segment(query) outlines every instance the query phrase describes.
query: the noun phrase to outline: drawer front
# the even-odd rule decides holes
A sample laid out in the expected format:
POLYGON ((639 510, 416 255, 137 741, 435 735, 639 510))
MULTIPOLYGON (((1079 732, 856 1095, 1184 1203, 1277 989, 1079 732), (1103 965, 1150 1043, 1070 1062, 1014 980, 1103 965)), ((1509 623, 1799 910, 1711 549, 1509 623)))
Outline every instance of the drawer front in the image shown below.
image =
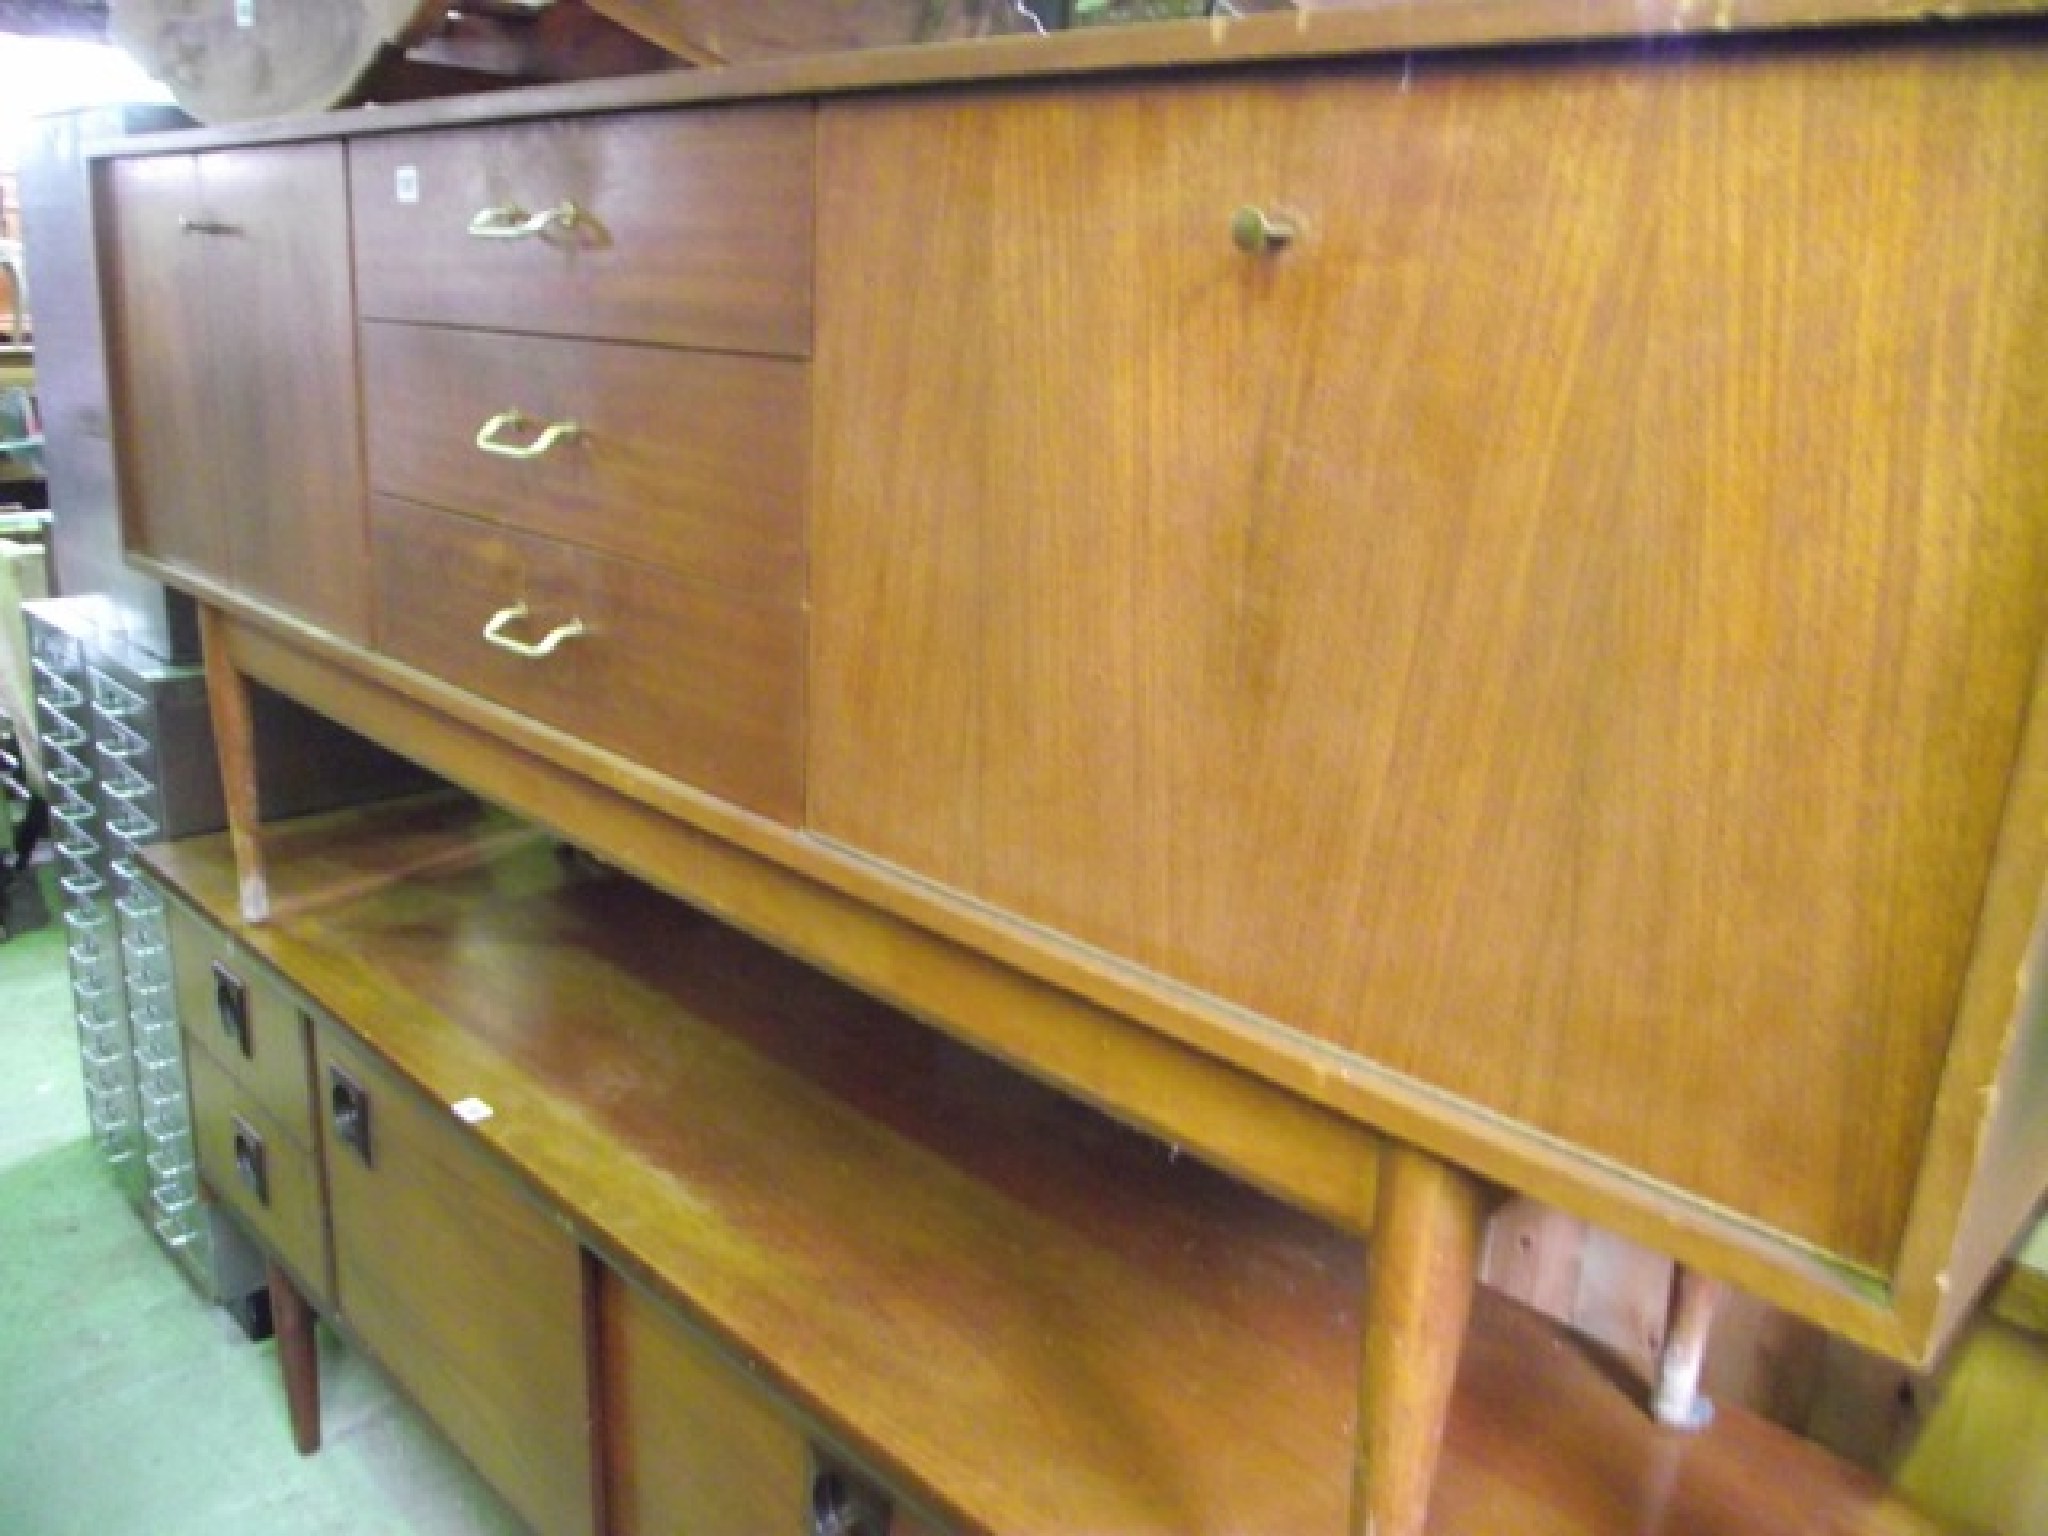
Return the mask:
POLYGON ((532 1202, 492 1156, 446 1109, 433 1105, 336 1030, 322 1028, 317 1046, 336 1263, 335 1298, 340 1314, 364 1343, 536 1531, 574 1536, 592 1529, 581 1251, 574 1236, 532 1202))
POLYGON ((793 602, 801 595, 808 400, 806 365, 785 360, 371 322, 362 329, 371 476, 376 490, 682 571, 762 596, 793 602))
POLYGON ((196 1154, 204 1182, 291 1271, 315 1303, 324 1307, 333 1294, 321 1186, 314 1156, 307 1143, 297 1140, 207 1052, 195 1051, 187 1054, 196 1154))
POLYGON ((350 146, 360 313, 364 316, 802 357, 810 351, 813 128, 808 106, 778 104, 629 115, 377 138, 350 146), (507 238, 505 228, 568 203, 577 210, 575 224, 507 238), (470 232, 479 218, 495 235, 470 232))
POLYGON ((799 606, 764 602, 749 595, 380 496, 373 515, 380 647, 388 654, 540 721, 760 813, 793 823, 802 809, 803 615, 799 606), (487 642, 483 632, 495 614, 523 602, 528 614, 503 626, 506 638, 531 645, 574 619, 586 629, 543 657, 521 656, 487 642))
POLYGON ((313 1147, 305 1019, 300 1007, 259 964, 175 903, 167 904, 179 1017, 194 1058, 205 1056, 278 1126, 302 1146, 313 1147))
POLYGON ((820 1529, 884 1530, 891 1536, 944 1536, 941 1528, 893 1499, 861 1474, 820 1459, 803 1432, 774 1398, 698 1331, 634 1284, 605 1269, 599 1299, 607 1509, 615 1536, 650 1536, 684 1530, 695 1536, 741 1536, 820 1529), (857 1508, 870 1518, 857 1525, 849 1516, 857 1508), (885 1511, 886 1527, 873 1517, 885 1511))

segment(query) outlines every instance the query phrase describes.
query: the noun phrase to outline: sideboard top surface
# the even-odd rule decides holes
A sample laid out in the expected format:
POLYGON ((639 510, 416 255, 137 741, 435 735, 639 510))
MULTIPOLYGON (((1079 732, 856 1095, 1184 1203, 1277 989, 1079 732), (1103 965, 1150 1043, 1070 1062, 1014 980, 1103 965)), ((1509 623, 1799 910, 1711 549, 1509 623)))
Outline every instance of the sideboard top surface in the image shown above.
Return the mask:
POLYGON ((1966 33, 1976 24, 2027 24, 2048 14, 2044 0, 1726 0, 1708 7, 1690 0, 1399 0, 1389 4, 1265 13, 1232 19, 1173 22, 832 53, 729 66, 502 90, 107 141, 86 147, 89 158, 323 137, 351 137, 428 128, 776 97, 817 97, 1007 81, 1028 82, 1161 71, 1523 47, 1706 41, 1747 35, 1867 29, 1880 36, 1942 22, 1966 33))

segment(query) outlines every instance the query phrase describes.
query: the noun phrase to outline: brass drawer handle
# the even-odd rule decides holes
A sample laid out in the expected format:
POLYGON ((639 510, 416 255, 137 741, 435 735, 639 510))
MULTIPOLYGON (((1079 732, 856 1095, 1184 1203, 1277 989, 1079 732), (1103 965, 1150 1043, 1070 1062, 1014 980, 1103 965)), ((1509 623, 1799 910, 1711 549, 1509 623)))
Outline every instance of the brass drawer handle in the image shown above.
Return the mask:
POLYGON ((1300 222, 1294 215, 1281 211, 1271 211, 1248 205, 1237 209, 1230 221, 1231 239, 1238 249, 1249 255, 1268 255, 1276 253, 1294 242, 1302 232, 1300 222))
POLYGON ((543 236, 552 229, 573 230, 584 215, 573 201, 565 200, 555 206, 529 215, 516 204, 502 204, 480 210, 470 220, 467 229, 469 236, 480 239, 517 240, 543 236))
POLYGON ((579 616, 551 630, 538 641, 525 642, 504 632, 507 628, 527 616, 529 611, 526 604, 518 603, 500 610, 485 624, 482 634, 487 643, 527 659, 539 659, 549 655, 565 642, 586 633, 587 627, 579 616))
POLYGON ((475 446, 484 453, 520 460, 530 460, 544 456, 559 443, 572 440, 583 434, 580 424, 572 420, 552 422, 530 441, 523 443, 504 440, 503 433, 524 429, 533 424, 532 419, 516 408, 498 414, 486 421, 476 434, 475 446))

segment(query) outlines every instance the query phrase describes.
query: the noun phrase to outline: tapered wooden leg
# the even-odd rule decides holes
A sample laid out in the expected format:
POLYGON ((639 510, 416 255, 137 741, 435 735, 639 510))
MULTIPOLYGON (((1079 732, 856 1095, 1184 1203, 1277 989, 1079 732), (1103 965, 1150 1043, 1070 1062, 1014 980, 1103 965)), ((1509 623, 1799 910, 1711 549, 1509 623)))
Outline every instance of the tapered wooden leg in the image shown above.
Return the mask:
POLYGON ((237 866, 241 916, 251 924, 268 921, 270 905, 261 831, 256 750, 248 683, 234 666, 229 651, 224 617, 212 605, 198 607, 209 710, 216 740, 231 845, 237 866))
POLYGON ((266 1276, 277 1346, 295 1447, 301 1455, 311 1455, 319 1449, 321 1438, 319 1378, 315 1311, 282 1268, 270 1261, 266 1276))
POLYGON ((1381 1154, 1365 1318, 1358 1441, 1352 1517, 1353 1536, 1419 1536, 1424 1528, 1445 1424, 1473 1296, 1487 1202, 1482 1186, 1469 1175, 1413 1148, 1391 1144, 1381 1154))
POLYGON ((1653 1415, 1659 1424, 1688 1431, 1705 1428, 1713 1419, 1713 1404, 1698 1391, 1711 1326, 1724 1289, 1720 1283, 1680 1265, 1674 1269, 1668 1315, 1653 1402, 1653 1415))

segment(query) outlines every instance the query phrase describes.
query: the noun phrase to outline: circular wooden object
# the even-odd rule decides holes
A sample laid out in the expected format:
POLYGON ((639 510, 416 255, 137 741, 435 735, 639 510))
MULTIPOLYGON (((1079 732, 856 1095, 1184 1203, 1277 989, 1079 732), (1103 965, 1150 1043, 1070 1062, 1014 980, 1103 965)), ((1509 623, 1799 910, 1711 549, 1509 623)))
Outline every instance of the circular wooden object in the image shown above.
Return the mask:
POLYGON ((446 7, 435 0, 113 0, 110 11, 110 35, 151 75, 165 84, 183 110, 201 123, 216 124, 317 111, 352 102, 379 62, 426 35, 446 7))

